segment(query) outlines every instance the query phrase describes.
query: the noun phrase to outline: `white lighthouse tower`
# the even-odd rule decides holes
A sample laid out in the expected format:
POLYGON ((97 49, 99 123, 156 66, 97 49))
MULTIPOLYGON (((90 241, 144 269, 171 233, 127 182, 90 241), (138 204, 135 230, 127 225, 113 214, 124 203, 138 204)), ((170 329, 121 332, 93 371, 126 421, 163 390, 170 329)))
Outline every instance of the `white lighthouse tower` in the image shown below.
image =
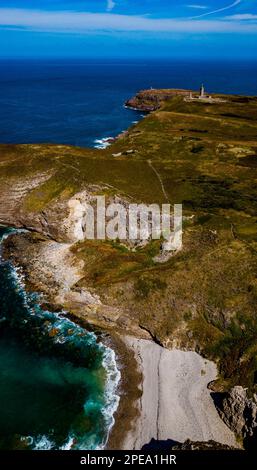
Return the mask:
POLYGON ((202 83, 200 90, 200 94, 199 98, 201 99, 205 98, 205 91, 204 86, 202 83))

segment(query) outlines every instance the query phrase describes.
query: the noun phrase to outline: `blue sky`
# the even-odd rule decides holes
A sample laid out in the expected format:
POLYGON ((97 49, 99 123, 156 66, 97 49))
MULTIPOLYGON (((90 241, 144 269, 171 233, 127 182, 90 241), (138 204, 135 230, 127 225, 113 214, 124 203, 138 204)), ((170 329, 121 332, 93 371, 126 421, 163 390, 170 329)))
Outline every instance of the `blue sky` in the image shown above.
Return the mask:
POLYGON ((238 57, 257 60, 257 0, 251 0, 53 0, 0 0, 0 57, 7 57, 124 57, 157 57, 230 58, 238 57))

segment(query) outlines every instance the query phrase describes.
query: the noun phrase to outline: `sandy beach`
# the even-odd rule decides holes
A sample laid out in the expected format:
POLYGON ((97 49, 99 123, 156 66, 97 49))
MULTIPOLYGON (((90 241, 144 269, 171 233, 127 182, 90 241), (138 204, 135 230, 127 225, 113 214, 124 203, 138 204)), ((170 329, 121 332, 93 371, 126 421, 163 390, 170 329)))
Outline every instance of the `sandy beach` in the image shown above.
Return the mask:
POLYGON ((167 350, 150 341, 126 337, 126 344, 133 350, 143 375, 142 390, 142 396, 138 401, 139 413, 131 429, 123 440, 122 448, 128 450, 139 450, 153 439, 160 441, 172 440, 178 442, 183 442, 189 439, 193 441, 207 441, 211 440, 232 446, 238 446, 234 435, 221 420, 217 412, 207 386, 209 382, 215 379, 217 375, 217 369, 214 363, 204 359, 195 352, 187 352, 176 350, 167 350))

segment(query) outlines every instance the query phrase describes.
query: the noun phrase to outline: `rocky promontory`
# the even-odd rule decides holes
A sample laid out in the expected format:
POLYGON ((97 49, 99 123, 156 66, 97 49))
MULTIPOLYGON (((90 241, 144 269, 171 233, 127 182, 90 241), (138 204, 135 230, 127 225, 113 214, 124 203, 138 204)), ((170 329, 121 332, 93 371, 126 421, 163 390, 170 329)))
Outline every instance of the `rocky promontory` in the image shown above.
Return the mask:
MULTIPOLYGON (((150 90, 141 92, 128 102, 128 106, 147 112, 147 116, 105 150, 85 149, 61 145, 0 145, 0 223, 22 229, 27 232, 13 234, 5 243, 4 255, 21 267, 29 288, 43 292, 45 301, 49 301, 56 308, 64 308, 80 319, 104 330, 125 332, 140 338, 150 339, 168 349, 194 350, 219 365, 219 392, 224 392, 236 386, 247 388, 250 396, 256 394, 256 374, 257 296, 256 273, 257 213, 257 188, 255 182, 257 151, 257 98, 229 96, 224 101, 209 103, 185 101, 186 90, 150 90), (89 200, 93 203, 98 194, 105 195, 107 201, 119 200, 126 204, 130 201, 147 204, 182 203, 184 216, 183 249, 162 264, 155 262, 161 246, 161 240, 151 240, 145 245, 129 246, 118 240, 87 240, 84 227, 85 205, 89 200)), ((247 404, 241 407, 244 415, 252 412, 247 404)), ((243 433, 250 434, 250 426, 245 426, 243 433)), ((231 406, 227 400, 226 415, 231 406)))
POLYGON ((131 98, 125 102, 125 106, 129 108, 144 112, 151 112, 155 111, 161 107, 164 102, 176 96, 181 96, 183 97, 188 96, 189 92, 188 90, 174 90, 176 89, 168 90, 161 90, 152 89, 146 90, 141 91, 131 98))

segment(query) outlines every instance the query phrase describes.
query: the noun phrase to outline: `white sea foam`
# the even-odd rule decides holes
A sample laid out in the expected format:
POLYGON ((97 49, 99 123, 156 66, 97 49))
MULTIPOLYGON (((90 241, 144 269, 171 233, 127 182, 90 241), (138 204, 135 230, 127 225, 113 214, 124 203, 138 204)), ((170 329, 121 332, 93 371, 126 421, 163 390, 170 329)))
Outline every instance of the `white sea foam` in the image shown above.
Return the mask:
POLYGON ((111 137, 108 137, 100 139, 95 139, 94 142, 95 143, 94 148, 101 149, 105 149, 111 145, 111 141, 114 139, 111 137))
POLYGON ((105 393, 105 407, 102 411, 105 417, 108 430, 108 435, 106 440, 103 444, 102 448, 104 448, 108 440, 110 432, 115 422, 114 415, 118 408, 120 400, 118 393, 118 386, 121 378, 121 374, 118 368, 116 360, 115 352, 111 348, 104 346, 105 350, 103 362, 103 365, 107 372, 107 381, 105 393))
MULTIPOLYGON (((118 408, 120 399, 117 393, 121 375, 116 362, 115 352, 111 348, 106 346, 102 343, 98 343, 98 346, 101 347, 103 354, 103 360, 102 364, 106 372, 107 377, 104 394, 104 406, 101 410, 106 424, 107 434, 105 441, 98 445, 98 449, 103 449, 107 442, 111 430, 115 422, 114 415, 118 408)), ((12 266, 10 273, 18 290, 22 297, 24 304, 30 315, 37 315, 37 306, 40 310, 40 294, 27 294, 25 282, 25 276, 21 268, 12 266), (30 306, 34 304, 33 299, 35 302, 35 306, 30 306)), ((28 436, 21 437, 21 440, 28 440, 30 446, 31 444, 34 450, 51 450, 56 444, 45 435, 40 435, 35 438, 28 436)), ((75 333, 79 326, 71 320, 65 317, 67 311, 50 313, 56 320, 54 324, 61 332, 63 323, 68 324, 73 328, 75 333)), ((74 435, 69 435, 66 443, 62 446, 61 450, 70 450, 74 445, 74 435)), ((87 345, 96 343, 97 338, 94 332, 86 332, 87 345)), ((65 342, 65 338, 57 335, 54 340, 60 342, 65 342)), ((14 230, 2 236, 0 243, 12 233, 16 230, 14 230)), ((75 448, 85 449, 82 443, 81 447, 77 444, 75 448)), ((93 440, 91 445, 87 443, 92 450, 94 449, 93 440)), ((50 330, 54 325, 49 325, 50 330)), ((1 252, 0 259, 1 261, 1 252)))
MULTIPOLYGON (((45 435, 40 435, 36 437, 28 436, 21 436, 19 441, 23 442, 33 450, 35 451, 44 450, 52 450, 56 448, 56 445, 54 441, 49 438, 49 436, 45 435)), ((71 435, 69 435, 67 441, 60 448, 60 450, 71 450, 74 444, 75 438, 75 436, 71 435)))
POLYGON ((53 449, 55 445, 53 441, 50 440, 48 436, 44 435, 40 435, 38 436, 33 438, 32 436, 21 436, 20 439, 21 442, 24 442, 34 450, 49 450, 53 449))
POLYGON ((75 440, 75 436, 71 435, 69 435, 67 440, 66 443, 61 446, 60 450, 71 450, 74 444, 75 440))
POLYGON ((136 107, 128 106, 129 105, 124 105, 124 108, 127 109, 135 111, 139 111, 140 110, 136 107))

